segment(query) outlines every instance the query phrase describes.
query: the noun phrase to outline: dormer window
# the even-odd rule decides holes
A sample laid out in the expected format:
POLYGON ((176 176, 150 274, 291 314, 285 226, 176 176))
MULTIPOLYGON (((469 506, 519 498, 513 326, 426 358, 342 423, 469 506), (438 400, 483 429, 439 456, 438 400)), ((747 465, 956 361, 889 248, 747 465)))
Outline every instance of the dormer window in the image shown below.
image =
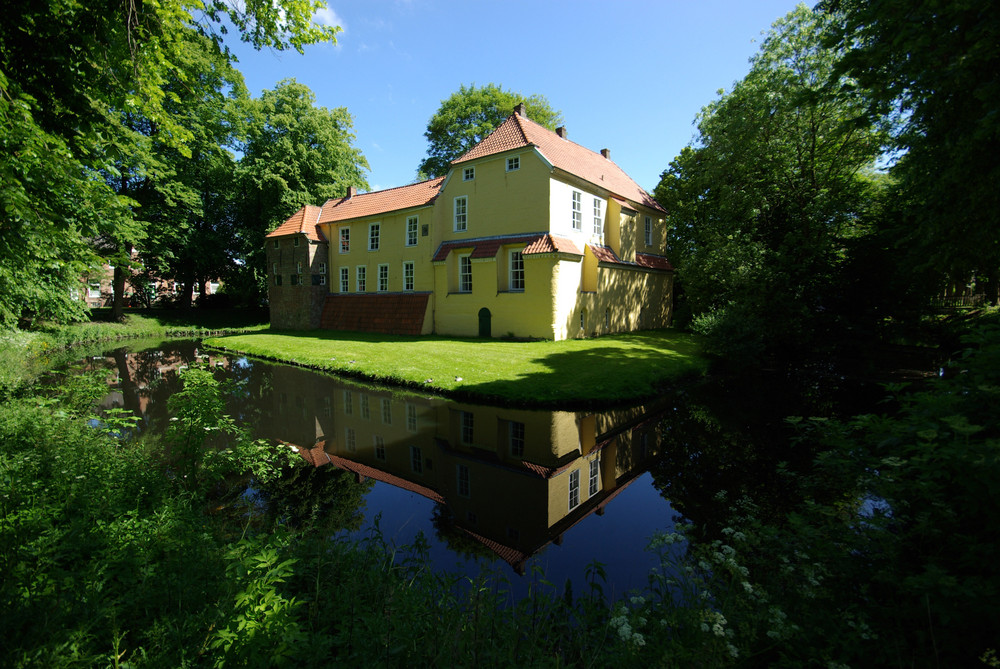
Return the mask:
POLYGON ((507 172, 518 170, 520 166, 519 161, 519 156, 515 156, 507 158, 506 167, 507 172))
POLYGON ((469 181, 474 180, 475 176, 475 167, 466 167, 463 171, 463 181, 469 181))

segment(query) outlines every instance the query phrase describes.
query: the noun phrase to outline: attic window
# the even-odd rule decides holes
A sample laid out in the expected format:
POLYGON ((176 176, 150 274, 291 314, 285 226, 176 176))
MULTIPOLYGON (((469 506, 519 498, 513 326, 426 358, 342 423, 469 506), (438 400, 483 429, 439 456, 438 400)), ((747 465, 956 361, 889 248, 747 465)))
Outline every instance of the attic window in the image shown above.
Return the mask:
POLYGON ((280 248, 280 244, 279 240, 275 239, 273 242, 273 247, 274 249, 278 249, 280 248))
POLYGON ((519 169, 519 156, 515 156, 507 159, 506 168, 506 172, 514 171, 519 169))
POLYGON ((300 240, 298 237, 294 237, 296 238, 293 238, 293 247, 298 247, 300 242, 300 240))
POLYGON ((474 180, 475 176, 475 167, 466 167, 463 171, 463 181, 469 181, 474 180))

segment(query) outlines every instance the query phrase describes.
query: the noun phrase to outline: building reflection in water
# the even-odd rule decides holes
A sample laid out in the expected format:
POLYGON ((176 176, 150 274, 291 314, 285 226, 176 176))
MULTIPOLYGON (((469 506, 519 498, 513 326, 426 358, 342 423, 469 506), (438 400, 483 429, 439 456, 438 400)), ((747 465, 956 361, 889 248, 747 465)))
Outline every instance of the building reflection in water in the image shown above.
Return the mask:
POLYGON ((346 385, 332 378, 289 367, 273 367, 270 420, 262 421, 262 436, 293 445, 306 460, 317 467, 332 466, 409 491, 447 507, 443 515, 461 533, 490 550, 522 574, 528 559, 550 543, 560 544, 565 532, 591 514, 603 515, 605 506, 634 481, 657 450, 657 407, 641 406, 595 413, 532 410, 458 403, 435 397, 396 393, 389 390, 346 385))

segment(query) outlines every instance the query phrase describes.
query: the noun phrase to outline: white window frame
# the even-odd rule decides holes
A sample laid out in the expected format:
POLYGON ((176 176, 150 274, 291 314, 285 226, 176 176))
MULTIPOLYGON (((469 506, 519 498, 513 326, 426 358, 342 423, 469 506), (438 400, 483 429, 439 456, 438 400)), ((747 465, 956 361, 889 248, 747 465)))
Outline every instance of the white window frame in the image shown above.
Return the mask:
POLYGON ((344 226, 339 229, 340 248, 339 252, 342 253, 350 253, 350 226, 344 226))
POLYGON ((645 216, 644 227, 644 241, 646 246, 653 246, 652 237, 652 218, 649 216, 645 216))
POLYGON ((403 291, 413 291, 415 286, 415 265, 414 261, 403 261, 403 270, 402 274, 403 278, 403 291))
POLYGON ((517 421, 508 421, 508 437, 510 453, 512 456, 520 458, 524 456, 525 446, 525 424, 517 421))
POLYGON ((456 484, 457 494, 462 497, 469 498, 471 495, 471 485, 470 472, 468 466, 464 464, 458 463, 456 466, 456 484))
POLYGON ((599 476, 600 472, 600 460, 596 458, 590 461, 589 478, 589 497, 595 496, 600 489, 600 480, 599 476))
POLYGON ((358 265, 356 268, 356 292, 366 292, 366 265, 358 265))
POLYGON ((410 403, 406 403, 406 418, 407 430, 414 433, 418 431, 418 422, 416 406, 410 403))
POLYGON ((458 292, 463 293, 471 293, 473 288, 472 277, 472 268, 471 255, 467 253, 457 256, 458 276, 458 292))
POLYGON ((465 232, 468 228, 468 196, 458 196, 454 198, 453 209, 453 230, 456 232, 465 232))
POLYGON ((344 413, 346 415, 353 415, 353 402, 352 391, 345 390, 343 391, 344 413))
POLYGON ((568 500, 568 506, 569 510, 575 509, 580 503, 580 469, 575 469, 569 473, 568 500))
POLYGON ((325 274, 318 274, 320 275, 315 275, 319 277, 319 281, 318 285, 323 286, 327 285, 327 278, 325 274))
POLYGON ((418 216, 412 216, 407 218, 406 223, 406 234, 405 245, 409 247, 416 246, 418 242, 419 220, 418 216))
POLYGON ((460 442, 466 445, 470 445, 474 443, 474 413, 466 411, 461 411, 459 416, 460 438, 460 442))
POLYGON ((369 398, 366 393, 359 393, 360 417, 365 420, 370 420, 370 409, 369 398))
POLYGON ((278 263, 274 262, 276 263, 272 263, 272 271, 273 275, 277 276, 279 273, 279 267, 278 263))
POLYGON ((88 290, 87 297, 92 299, 101 297, 101 287, 100 282, 88 282, 88 290))
POLYGON ((519 156, 513 156, 507 158, 506 163, 506 172, 510 172, 519 170, 520 166, 519 160, 519 156))
POLYGON ((392 421, 391 400, 387 398, 381 398, 381 415, 382 423, 386 425, 391 425, 392 421))
POLYGON ((471 181, 475 179, 475 166, 465 167, 463 170, 463 181, 471 181))
POLYGON ((369 224, 368 251, 378 251, 380 247, 380 222, 373 222, 369 224))
POLYGON ((599 198, 594 198, 594 207, 593 211, 594 217, 594 226, 593 231, 595 235, 603 235, 603 229, 602 200, 599 198))
POLYGON ((578 231, 582 229, 582 191, 572 190, 572 218, 571 222, 573 230, 577 230, 578 231))
POLYGON ((378 264, 377 285, 377 292, 387 292, 389 283, 389 264, 378 264))
POLYGON ((340 268, 340 292, 345 293, 350 291, 349 283, 350 285, 350 271, 348 266, 344 266, 340 268))
POLYGON ((324 262, 322 262, 318 264, 318 272, 321 274, 327 274, 327 264, 324 262))
MULTIPOLYGON (((296 274, 302 274, 303 272, 302 262, 300 260, 296 265, 296 274)), ((195 292, 200 292, 197 286, 196 285, 195 292)))
POLYGON ((523 254, 521 249, 516 249, 509 252, 508 264, 509 268, 509 279, 508 290, 514 292, 523 292, 525 289, 525 274, 523 254))

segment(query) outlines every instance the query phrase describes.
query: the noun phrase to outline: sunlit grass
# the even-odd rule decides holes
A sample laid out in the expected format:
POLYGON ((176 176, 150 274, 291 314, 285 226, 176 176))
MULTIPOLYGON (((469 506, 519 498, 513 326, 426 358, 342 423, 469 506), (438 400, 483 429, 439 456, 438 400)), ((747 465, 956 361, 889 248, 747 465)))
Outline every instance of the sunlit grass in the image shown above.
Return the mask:
POLYGON ((702 373, 708 365, 697 338, 671 329, 558 342, 489 340, 445 337, 411 337, 330 331, 280 332, 268 331, 206 339, 205 345, 231 351, 379 381, 429 389, 459 396, 519 403, 569 404, 635 400, 652 396, 664 385, 683 376, 702 373))

